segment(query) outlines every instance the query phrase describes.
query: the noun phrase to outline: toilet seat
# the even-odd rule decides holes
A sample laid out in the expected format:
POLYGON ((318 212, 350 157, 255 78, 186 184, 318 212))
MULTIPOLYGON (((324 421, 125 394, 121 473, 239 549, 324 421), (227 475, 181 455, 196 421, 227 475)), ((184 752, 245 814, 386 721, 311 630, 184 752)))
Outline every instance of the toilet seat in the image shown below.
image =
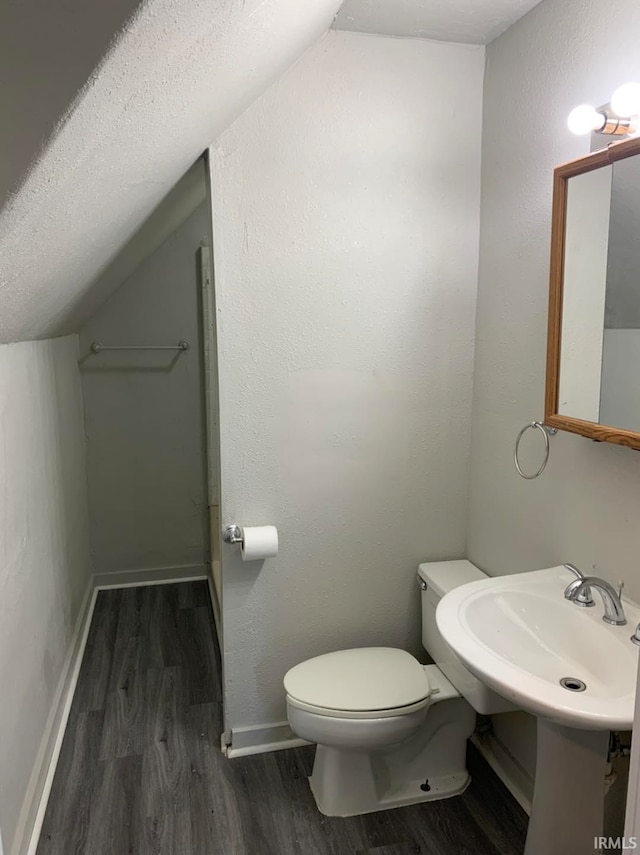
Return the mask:
POLYGON ((338 651, 313 658, 297 665, 285 674, 284 683, 288 702, 295 707, 315 714, 340 718, 371 719, 403 715, 422 709, 430 703, 431 688, 424 668, 412 655, 403 650, 385 647, 371 647, 338 651))
POLYGON ((394 708, 385 708, 377 710, 358 711, 348 711, 324 707, 315 706, 298 700, 287 694, 286 700, 289 705, 304 711, 316 714, 335 718, 350 719, 375 719, 402 716, 419 710, 429 705, 432 697, 429 695, 420 701, 406 706, 394 708))

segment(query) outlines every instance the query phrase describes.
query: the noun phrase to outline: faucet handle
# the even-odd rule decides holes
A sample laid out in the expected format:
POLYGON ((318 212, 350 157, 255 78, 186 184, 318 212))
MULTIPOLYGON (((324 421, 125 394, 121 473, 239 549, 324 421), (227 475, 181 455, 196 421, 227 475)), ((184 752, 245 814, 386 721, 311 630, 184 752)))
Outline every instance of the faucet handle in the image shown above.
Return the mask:
POLYGON ((564 568, 572 572, 579 579, 585 578, 584 573, 572 563, 564 563, 564 568))
POLYGON ((624 580, 619 580, 618 583, 618 587, 617 591, 619 599, 623 598, 622 597, 622 593, 624 589, 625 585, 624 580))
MULTIPOLYGON (((590 587, 586 586, 575 598, 572 598, 575 604, 582 607, 592 607, 596 605, 592 595, 590 587)), ((585 576, 576 566, 570 563, 565 563, 564 567, 575 575, 578 580, 583 580, 585 576)))
POLYGON ((640 622, 636 627, 636 628, 633 634, 630 638, 631 641, 635 644, 639 646, 640 646, 640 622))

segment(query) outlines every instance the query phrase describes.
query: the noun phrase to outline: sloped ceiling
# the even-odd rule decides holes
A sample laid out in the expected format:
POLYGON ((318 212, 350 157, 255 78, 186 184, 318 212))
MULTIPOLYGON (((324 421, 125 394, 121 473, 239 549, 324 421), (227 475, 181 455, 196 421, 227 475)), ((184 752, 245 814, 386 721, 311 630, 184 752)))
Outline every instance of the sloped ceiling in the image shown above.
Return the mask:
POLYGON ((84 0, 66 0, 62 2, 43 2, 39 0, 4 0, 0 5, 0 177, 0 200, 5 201, 9 193, 19 185, 38 153, 40 147, 51 134, 75 97, 105 54, 114 35, 119 32, 139 4, 141 0, 111 0, 107 3, 89 3, 84 0))
POLYGON ((107 4, 82 3, 78 0, 9 0, 11 32, 7 31, 3 6, 3 40, 11 49, 0 62, 7 111, 0 124, 0 146, 11 153, 9 170, 0 173, 0 290, 0 343, 64 334, 76 330, 91 306, 90 285, 199 155, 266 87, 289 67, 330 25, 340 4, 339 0, 168 0, 149 0, 136 9, 134 0, 111 0, 107 4), (36 69, 30 77, 32 50, 29 16, 48 7, 46 20, 38 30, 36 69), (97 68, 91 72, 117 28, 122 28, 97 68), (59 62, 65 66, 65 73, 57 83, 59 62))
POLYGON ((204 157, 201 157, 176 184, 135 233, 124 245, 116 256, 88 287, 86 295, 77 309, 67 318, 66 325, 79 331, 88 319, 125 283, 138 267, 162 245, 207 199, 207 180, 204 157))
POLYGON ((487 44, 494 39, 538 4, 541 0, 346 0, 335 22, 335 28, 339 29, 393 36, 419 38, 452 42, 487 44))

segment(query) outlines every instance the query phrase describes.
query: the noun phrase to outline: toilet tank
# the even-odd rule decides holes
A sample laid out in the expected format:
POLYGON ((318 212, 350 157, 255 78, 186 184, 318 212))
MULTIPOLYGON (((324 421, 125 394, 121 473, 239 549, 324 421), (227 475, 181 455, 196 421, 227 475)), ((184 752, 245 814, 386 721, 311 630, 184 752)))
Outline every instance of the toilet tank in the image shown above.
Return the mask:
POLYGON ((448 592, 461 585, 488 577, 467 559, 419 564, 418 571, 421 590, 422 614, 422 644, 436 664, 471 705, 480 713, 486 715, 516 710, 513 704, 491 690, 470 673, 443 639, 437 627, 435 614, 438 602, 448 592))

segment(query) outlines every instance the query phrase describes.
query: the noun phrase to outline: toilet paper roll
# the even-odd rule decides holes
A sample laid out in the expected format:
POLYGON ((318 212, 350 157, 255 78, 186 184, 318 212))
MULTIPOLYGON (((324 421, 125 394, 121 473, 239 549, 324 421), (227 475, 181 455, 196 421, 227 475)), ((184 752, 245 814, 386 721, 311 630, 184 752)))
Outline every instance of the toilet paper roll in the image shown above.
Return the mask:
POLYGON ((242 537, 241 556, 243 561, 262 560, 268 558, 275 557, 278 552, 278 534, 276 526, 262 526, 246 527, 242 528, 242 537))

